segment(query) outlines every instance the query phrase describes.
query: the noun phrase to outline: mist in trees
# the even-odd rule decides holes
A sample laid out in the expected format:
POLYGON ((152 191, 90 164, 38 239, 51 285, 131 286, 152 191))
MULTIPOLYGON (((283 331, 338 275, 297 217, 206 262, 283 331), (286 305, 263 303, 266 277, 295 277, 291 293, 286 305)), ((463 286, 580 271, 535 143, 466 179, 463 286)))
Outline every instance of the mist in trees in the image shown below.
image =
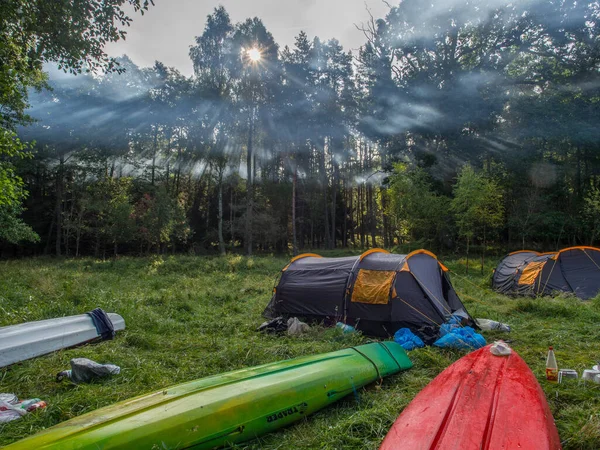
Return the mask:
MULTIPOLYGON (((4 252, 107 256, 120 253, 175 252, 296 252, 307 248, 423 246, 434 250, 467 253, 475 246, 483 259, 486 249, 509 250, 527 247, 548 251, 564 245, 597 245, 600 234, 600 149, 599 6, 593 2, 557 1, 482 1, 434 0, 427 9, 418 0, 404 0, 381 19, 367 16, 362 28, 366 43, 355 52, 346 51, 338 41, 299 33, 293 46, 279 46, 259 17, 233 23, 224 7, 215 8, 189 49, 195 73, 189 78, 157 61, 153 67, 139 68, 126 56, 104 63, 117 71, 68 75, 55 66, 47 66, 49 89, 29 90, 29 110, 22 105, 12 108, 24 117, 12 120, 11 146, 34 141, 29 159, 6 153, 0 180, 13 179, 11 191, 0 187, 0 204, 12 209, 0 234, 4 252), (24 243, 36 233, 40 242, 24 243)), ((8 100, 3 95, 1 104, 5 123, 8 100)), ((33 79, 27 86, 43 87, 33 79)), ((70 64, 78 71, 86 65, 70 64)))

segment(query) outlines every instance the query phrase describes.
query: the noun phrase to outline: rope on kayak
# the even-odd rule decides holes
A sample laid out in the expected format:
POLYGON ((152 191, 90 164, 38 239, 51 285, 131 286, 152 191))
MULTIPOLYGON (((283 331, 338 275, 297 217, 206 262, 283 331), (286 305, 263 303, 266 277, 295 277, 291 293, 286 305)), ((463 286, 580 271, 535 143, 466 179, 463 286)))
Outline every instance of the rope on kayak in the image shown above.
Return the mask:
POLYGON ((351 377, 351 381, 353 393, 356 401, 359 402, 360 402, 360 398, 355 385, 354 382, 354 381, 351 377))
POLYGON ((402 370, 402 368, 400 364, 396 359, 388 348, 383 343, 379 342, 379 345, 383 347, 386 352, 387 352, 397 365, 399 370, 402 370))
POLYGON ((383 383, 383 378, 380 373, 379 368, 375 362, 365 354, 359 350, 355 347, 349 347, 354 350, 366 359, 372 364, 376 371, 377 375, 379 379, 379 384, 383 383))

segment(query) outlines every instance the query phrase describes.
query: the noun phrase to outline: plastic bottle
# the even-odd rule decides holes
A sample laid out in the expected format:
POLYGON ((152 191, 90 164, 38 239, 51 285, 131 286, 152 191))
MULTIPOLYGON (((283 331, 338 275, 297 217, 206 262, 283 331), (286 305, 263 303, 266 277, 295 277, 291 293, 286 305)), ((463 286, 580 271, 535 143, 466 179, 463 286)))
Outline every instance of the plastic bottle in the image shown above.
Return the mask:
POLYGON ((356 332, 355 328, 350 325, 342 323, 343 322, 338 322, 336 325, 336 327, 341 329, 342 330, 344 334, 356 332))
POLYGON ((42 409, 46 407, 47 405, 48 404, 44 401, 39 401, 29 405, 26 410, 27 412, 31 412, 38 409, 42 409))
POLYGON ((34 399, 30 399, 22 401, 19 406, 20 406, 21 409, 28 410, 29 407, 41 401, 39 398, 32 398, 34 399))
POLYGON ((546 364, 546 377, 549 382, 556 383, 558 382, 558 367, 555 355, 553 349, 553 347, 549 347, 549 349, 546 364))

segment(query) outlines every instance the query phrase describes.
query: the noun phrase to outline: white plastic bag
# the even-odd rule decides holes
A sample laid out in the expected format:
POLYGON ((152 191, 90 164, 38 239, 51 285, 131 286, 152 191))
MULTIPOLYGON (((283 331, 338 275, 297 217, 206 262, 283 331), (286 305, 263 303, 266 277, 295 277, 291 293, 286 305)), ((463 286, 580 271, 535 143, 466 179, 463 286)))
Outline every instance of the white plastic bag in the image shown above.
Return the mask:
POLYGON ((19 407, 18 405, 14 405, 0 400, 0 423, 6 423, 18 419, 22 416, 27 414, 27 411, 19 407))
POLYGON ((509 356, 512 352, 512 351, 508 344, 503 341, 495 341, 491 347, 490 350, 491 353, 496 356, 509 356))
POLYGON ((294 336, 299 335, 309 330, 310 326, 303 322, 301 322, 298 318, 295 317, 288 319, 287 325, 288 327, 288 335, 294 336))
POLYGON ((511 330, 510 326, 506 324, 495 321, 488 319, 477 318, 475 321, 479 328, 484 331, 490 331, 495 330, 499 331, 510 332, 511 330))

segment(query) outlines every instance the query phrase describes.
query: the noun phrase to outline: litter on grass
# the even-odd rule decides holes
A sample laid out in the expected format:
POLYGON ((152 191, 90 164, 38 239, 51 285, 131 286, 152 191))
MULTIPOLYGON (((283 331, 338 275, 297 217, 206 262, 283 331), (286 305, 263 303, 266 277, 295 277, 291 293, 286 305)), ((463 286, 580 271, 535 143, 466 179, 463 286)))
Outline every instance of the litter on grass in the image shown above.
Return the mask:
POLYGON ((420 348, 425 346, 424 342, 418 336, 413 333, 407 328, 401 328, 395 333, 394 337, 394 341, 403 347, 405 350, 410 351, 416 348, 420 348))
POLYGON ((7 423, 18 419, 27 414, 36 410, 45 408, 47 406, 46 402, 37 398, 19 401, 16 395, 12 393, 0 393, 0 423, 7 423))
POLYGON ((511 328, 509 325, 499 322, 487 319, 477 318, 475 321, 477 325, 481 330, 486 331, 497 331, 510 332, 511 328))
POLYGON ((257 328, 257 331, 272 333, 280 333, 287 332, 288 335, 294 336, 302 334, 310 329, 309 325, 301 321, 296 317, 289 318, 287 321, 281 316, 263 323, 257 328))
POLYGON ((257 331, 262 332, 274 333, 278 333, 287 331, 287 323, 281 315, 269 321, 263 322, 257 329, 257 331))
POLYGON ((485 346, 486 342, 482 335, 476 333, 474 329, 468 326, 460 328, 452 328, 432 345, 442 348, 450 348, 471 350, 478 349, 485 346))
POLYGON ((352 326, 341 322, 337 322, 336 327, 342 330, 344 334, 352 333, 356 332, 356 329, 352 326))
POLYGON ((120 374, 120 367, 112 364, 101 364, 86 358, 75 358, 70 361, 71 369, 63 371, 57 374, 56 381, 61 381, 66 378, 69 379, 75 383, 83 383, 120 374))
POLYGON ((490 346, 490 351, 493 355, 498 356, 509 356, 512 352, 511 348, 508 345, 508 344, 503 341, 495 341, 491 347, 490 346))
POLYGON ((288 335, 292 336, 296 336, 304 333, 310 329, 309 325, 300 321, 298 318, 295 317, 288 319, 287 326, 287 331, 288 335))

